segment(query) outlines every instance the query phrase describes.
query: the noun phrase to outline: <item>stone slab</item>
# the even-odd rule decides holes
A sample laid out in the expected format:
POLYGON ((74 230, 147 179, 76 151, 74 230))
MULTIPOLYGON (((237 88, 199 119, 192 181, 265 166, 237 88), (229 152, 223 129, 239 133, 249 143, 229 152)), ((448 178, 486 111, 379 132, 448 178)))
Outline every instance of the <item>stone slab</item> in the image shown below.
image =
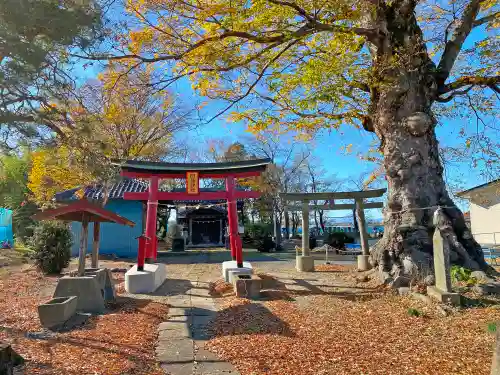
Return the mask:
POLYGON ((54 298, 44 304, 38 305, 38 312, 41 325, 45 328, 51 329, 52 328, 64 325, 76 312, 78 297, 74 296, 68 297, 60 297, 54 298))
POLYGON ((166 278, 166 270, 164 264, 145 264, 143 270, 139 271, 136 264, 125 273, 125 289, 128 293, 135 294, 145 294, 154 292, 162 285, 166 278))
POLYGON ((77 296, 77 305, 76 310, 79 311, 91 313, 103 313, 105 309, 104 291, 95 275, 89 276, 77 276, 73 277, 69 276, 65 276, 59 279, 53 297, 64 297, 77 296))
POLYGON ((296 269, 301 272, 311 272, 315 270, 314 265, 314 258, 311 256, 298 255, 300 256, 296 256, 296 269))
POLYGON ((163 364, 171 364, 187 362, 194 360, 193 344, 193 340, 189 338, 182 338, 178 339, 172 340, 162 342, 162 345, 156 348, 156 357, 159 362, 163 364))
POLYGON ((237 375, 238 373, 234 368, 232 364, 222 361, 213 353, 203 348, 200 348, 195 351, 195 357, 196 363, 194 371, 194 374, 199 375, 215 375, 224 374, 237 375))
MULTIPOLYGON (((229 282, 229 276, 228 271, 231 269, 237 269, 237 262, 235 261, 225 261, 223 262, 222 263, 222 276, 226 282, 229 282)), ((243 268, 252 268, 252 266, 250 262, 243 262, 243 268)))
POLYGON ((230 284, 234 284, 237 279, 238 275, 243 275, 251 277, 253 273, 253 269, 252 268, 248 268, 242 267, 244 268, 229 269, 228 272, 228 281, 230 284))
POLYGON ((443 291, 437 287, 435 286, 428 286, 427 289, 427 294, 431 297, 437 300, 442 303, 446 303, 454 305, 460 305, 460 295, 457 293, 443 291))

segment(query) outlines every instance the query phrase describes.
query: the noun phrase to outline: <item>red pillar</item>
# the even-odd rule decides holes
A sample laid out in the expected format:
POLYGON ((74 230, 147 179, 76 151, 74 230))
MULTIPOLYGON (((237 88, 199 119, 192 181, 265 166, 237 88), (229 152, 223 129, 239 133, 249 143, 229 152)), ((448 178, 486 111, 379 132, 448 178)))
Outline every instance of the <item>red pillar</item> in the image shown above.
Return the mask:
POLYGON ((157 176, 152 176, 150 179, 149 195, 147 205, 146 230, 146 237, 149 238, 147 243, 146 250, 146 258, 153 258, 155 261, 157 257, 157 240, 156 233, 157 217, 158 195, 159 180, 157 176))
POLYGON ((228 209, 228 216, 229 226, 230 242, 232 259, 237 261, 237 267, 243 267, 242 246, 240 238, 239 239, 238 228, 237 204, 234 192, 235 190, 235 180, 233 176, 227 176, 226 179, 227 203, 228 209))
POLYGON ((137 237, 139 244, 138 251, 137 270, 141 271, 144 269, 145 259, 145 251, 147 240, 148 238, 144 235, 140 235, 142 236, 137 237))

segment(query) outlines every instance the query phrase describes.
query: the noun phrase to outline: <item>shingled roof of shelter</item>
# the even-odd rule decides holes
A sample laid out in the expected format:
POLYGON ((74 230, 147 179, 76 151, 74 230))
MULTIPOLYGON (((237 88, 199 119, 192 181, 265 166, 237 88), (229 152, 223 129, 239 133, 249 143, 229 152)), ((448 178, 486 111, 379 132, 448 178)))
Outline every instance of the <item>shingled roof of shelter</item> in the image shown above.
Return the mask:
MULTIPOLYGON (((106 191, 104 185, 90 185, 85 187, 78 187, 55 194, 54 199, 57 202, 65 202, 79 200, 78 192, 83 189, 83 197, 84 197, 90 200, 103 200, 106 191)), ((149 184, 143 180, 128 178, 123 178, 122 180, 110 186, 108 192, 108 199, 123 199, 124 193, 133 193, 148 192, 149 184)), ((172 201, 175 203, 179 203, 196 204, 197 202, 214 203, 224 202, 224 200, 210 201, 193 199, 188 201, 172 201)), ((200 188, 200 192, 213 192, 221 189, 209 188, 200 188)), ((175 192, 182 192, 186 190, 183 188, 177 188, 172 190, 175 192)), ((243 200, 238 200, 239 204, 243 200)), ((197 198, 194 195, 193 198, 197 198)))
MULTIPOLYGON (((106 190, 103 185, 91 185, 83 187, 81 186, 55 194, 54 199, 56 202, 70 201, 79 199, 77 192, 83 189, 83 196, 88 199, 95 200, 101 200, 104 198, 106 190)), ((147 192, 149 184, 147 182, 136 179, 125 178, 115 183, 110 186, 108 192, 108 199, 123 199, 123 194, 127 192, 147 192)))

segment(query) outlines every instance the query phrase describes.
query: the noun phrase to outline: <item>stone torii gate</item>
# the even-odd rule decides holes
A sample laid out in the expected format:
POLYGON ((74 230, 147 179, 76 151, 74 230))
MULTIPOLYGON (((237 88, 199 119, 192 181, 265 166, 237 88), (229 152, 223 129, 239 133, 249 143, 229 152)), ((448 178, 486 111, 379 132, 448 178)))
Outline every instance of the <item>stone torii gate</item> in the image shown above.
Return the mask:
POLYGON ((296 270, 309 272, 314 270, 314 258, 310 255, 309 242, 309 211, 318 209, 325 210, 351 210, 355 208, 357 213, 360 235, 362 254, 358 256, 358 270, 367 270, 371 267, 368 260, 369 254, 368 236, 364 212, 364 209, 383 208, 383 202, 373 202, 363 203, 364 198, 374 198, 381 197, 386 191, 386 189, 375 189, 362 191, 340 192, 300 193, 281 193, 280 197, 286 202, 299 201, 303 203, 299 206, 292 205, 285 203, 285 211, 302 211, 302 255, 296 257, 296 270), (329 201, 329 204, 319 205, 309 205, 309 201, 317 201, 322 200, 329 201), (334 200, 348 200, 355 200, 354 204, 336 204, 334 200))

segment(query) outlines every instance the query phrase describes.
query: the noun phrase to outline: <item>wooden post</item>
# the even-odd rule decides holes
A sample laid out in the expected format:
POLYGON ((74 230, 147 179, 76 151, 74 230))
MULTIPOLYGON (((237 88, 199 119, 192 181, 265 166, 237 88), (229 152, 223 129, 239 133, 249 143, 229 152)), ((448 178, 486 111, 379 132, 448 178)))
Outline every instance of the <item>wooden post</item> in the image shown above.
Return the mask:
POLYGON ((89 218, 87 213, 84 213, 82 219, 82 226, 80 242, 79 260, 78 267, 78 276, 84 276, 85 271, 86 255, 88 235, 88 228, 89 218))
POLYGON ((189 243, 192 247, 193 244, 192 239, 192 218, 189 218, 189 228, 188 239, 189 243))
POLYGON ((495 341, 493 345, 493 354, 491 370, 490 375, 500 375, 500 322, 497 322, 496 325, 495 337, 495 341))
POLYGON ((309 201, 307 200, 303 200, 302 205, 302 255, 305 256, 309 256, 309 201))
POLYGON ((93 225, 93 245, 91 259, 91 267, 94 268, 98 268, 99 247, 100 239, 100 222, 94 222, 93 225))
POLYGON ((150 179, 150 183, 148 197, 147 207, 146 230, 146 235, 149 239, 147 243, 146 252, 146 258, 152 258, 156 261, 157 239, 156 235, 157 223, 158 192, 159 180, 157 176, 152 176, 150 179))
POLYGON ((236 203, 234 200, 234 188, 235 182, 233 176, 227 176, 226 179, 227 205, 229 232, 228 230, 230 248, 232 260, 236 260, 237 255, 236 252, 235 238, 238 232, 238 228, 237 215, 233 214, 236 212, 236 203))

